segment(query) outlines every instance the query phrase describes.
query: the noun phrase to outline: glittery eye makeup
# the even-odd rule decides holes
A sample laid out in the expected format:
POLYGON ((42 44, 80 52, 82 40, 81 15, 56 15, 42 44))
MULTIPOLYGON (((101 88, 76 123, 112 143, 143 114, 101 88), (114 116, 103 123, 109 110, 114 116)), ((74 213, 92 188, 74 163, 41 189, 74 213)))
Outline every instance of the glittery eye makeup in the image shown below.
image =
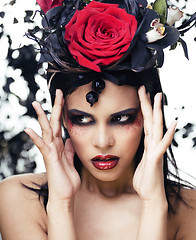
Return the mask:
POLYGON ((91 124, 95 122, 92 120, 93 119, 87 116, 77 115, 74 116, 73 114, 71 117, 70 115, 70 119, 72 123, 72 125, 77 125, 84 126, 93 125, 91 124))
MULTIPOLYGON (((111 115, 109 121, 109 125, 113 126, 117 125, 121 126, 133 124, 136 120, 140 109, 139 107, 137 108, 132 108, 128 109, 115 113, 111 115)), ((75 109, 71 109, 73 110, 68 110, 68 117, 71 122, 72 125, 81 126, 89 126, 95 124, 95 120, 93 116, 92 115, 82 111, 75 109)))
POLYGON ((139 106, 138 108, 132 108, 125 110, 121 112, 116 113, 112 115, 111 122, 112 125, 126 125, 133 124, 136 120, 137 117, 140 110, 139 106))
POLYGON ((91 115, 81 111, 74 109, 68 111, 68 117, 72 124, 72 125, 83 126, 88 126, 94 124, 95 121, 94 120, 92 116, 91 115))

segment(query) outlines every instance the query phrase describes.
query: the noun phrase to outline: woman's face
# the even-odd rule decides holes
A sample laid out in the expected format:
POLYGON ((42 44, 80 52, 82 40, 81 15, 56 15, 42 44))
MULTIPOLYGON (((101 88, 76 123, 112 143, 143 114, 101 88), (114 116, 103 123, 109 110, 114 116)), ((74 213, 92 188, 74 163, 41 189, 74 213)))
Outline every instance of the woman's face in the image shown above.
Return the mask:
POLYGON ((79 87, 66 99, 65 126, 67 128, 75 150, 78 156, 87 170, 96 178, 105 181, 112 181, 121 177, 128 169, 133 168, 133 160, 140 142, 143 128, 143 120, 136 88, 129 86, 118 86, 108 81, 105 81, 106 85, 105 88, 99 96, 99 100, 91 108, 89 103, 86 100, 86 95, 91 89, 92 83, 79 87))

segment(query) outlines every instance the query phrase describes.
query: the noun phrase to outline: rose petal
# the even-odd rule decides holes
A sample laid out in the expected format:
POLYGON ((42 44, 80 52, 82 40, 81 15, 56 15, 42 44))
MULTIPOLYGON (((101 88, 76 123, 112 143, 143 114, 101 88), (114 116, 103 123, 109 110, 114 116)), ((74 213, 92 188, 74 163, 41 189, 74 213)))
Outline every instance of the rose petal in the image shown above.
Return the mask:
POLYGON ((105 4, 93 1, 82 10, 76 12, 70 22, 66 26, 65 39, 70 52, 79 64, 95 71, 101 71, 99 66, 103 66, 115 63, 117 61, 122 57, 129 47, 137 29, 137 22, 134 16, 130 15, 123 9, 118 8, 118 4, 105 4))
POLYGON ((36 0, 36 1, 44 12, 45 13, 49 10, 52 4, 52 0, 36 0))
POLYGON ((51 8, 59 6, 62 6, 64 0, 53 0, 51 6, 51 8))
POLYGON ((44 12, 45 13, 49 10, 53 8, 58 6, 62 6, 63 0, 36 0, 39 5, 44 12))
POLYGON ((127 37, 129 37, 128 41, 130 41, 131 37, 129 33, 129 29, 128 24, 126 24, 110 16, 107 18, 100 19, 97 17, 98 19, 96 23, 94 19, 92 20, 94 21, 89 20, 89 23, 85 31, 85 40, 90 41, 94 41, 91 43, 95 43, 92 45, 101 45, 110 43, 109 44, 109 46, 107 44, 107 48, 114 47, 113 45, 118 42, 124 40, 122 41, 127 41, 127 37), (114 28, 111 22, 116 26, 117 24, 118 26, 119 27, 114 29, 114 28), (103 20, 101 23, 98 21, 103 20), (93 31, 97 32, 96 33, 95 35, 93 31))
POLYGON ((101 71, 100 67, 95 64, 91 61, 90 61, 79 52, 78 51, 74 52, 73 50, 73 55, 77 62, 82 66, 87 67, 88 65, 88 68, 93 70, 97 72, 101 72, 101 71))
POLYGON ((100 58, 94 61, 95 64, 102 66, 109 65, 114 63, 119 60, 121 56, 114 56, 116 55, 112 56, 109 58, 100 58))

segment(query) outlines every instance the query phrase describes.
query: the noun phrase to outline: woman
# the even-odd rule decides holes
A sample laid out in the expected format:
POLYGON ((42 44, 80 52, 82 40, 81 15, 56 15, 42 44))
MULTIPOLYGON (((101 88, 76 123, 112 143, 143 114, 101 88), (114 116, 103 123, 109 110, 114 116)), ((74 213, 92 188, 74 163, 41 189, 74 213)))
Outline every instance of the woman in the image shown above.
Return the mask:
POLYGON ((195 204, 196 198, 194 190, 182 188, 177 175, 173 174, 177 182, 173 182, 167 178, 172 174, 168 169, 168 160, 175 164, 170 145, 175 131, 176 122, 172 123, 170 127, 166 130, 163 113, 162 91, 156 66, 160 66, 163 62, 162 48, 174 43, 179 37, 178 31, 171 27, 162 25, 157 18, 157 13, 147 8, 145 1, 138 2, 133 1, 121 3, 120 7, 115 4, 106 4, 93 1, 84 8, 84 2, 55 1, 46 3, 38 1, 46 14, 43 22, 45 33, 50 32, 40 41, 31 32, 31 34, 42 46, 42 59, 49 61, 48 78, 51 95, 54 105, 49 122, 39 103, 33 102, 42 131, 42 137, 38 136, 32 129, 24 130, 31 138, 42 154, 46 168, 46 173, 40 174, 23 175, 10 178, 2 182, 0 188, 1 193, 0 208, 0 223, 2 235, 4 240, 19 239, 64 239, 68 240, 79 239, 135 239, 139 240, 152 239, 160 240, 173 239, 186 239, 191 240, 195 238, 195 204), (61 122, 70 136, 64 144, 62 138, 61 122), (148 33, 149 26, 157 33, 156 38, 151 42, 153 32, 148 33), (85 31, 83 21, 87 20, 85 31), (107 47, 112 40, 114 45, 107 47), (115 23, 116 28, 110 27, 115 23), (169 147, 169 153, 165 152, 169 147))

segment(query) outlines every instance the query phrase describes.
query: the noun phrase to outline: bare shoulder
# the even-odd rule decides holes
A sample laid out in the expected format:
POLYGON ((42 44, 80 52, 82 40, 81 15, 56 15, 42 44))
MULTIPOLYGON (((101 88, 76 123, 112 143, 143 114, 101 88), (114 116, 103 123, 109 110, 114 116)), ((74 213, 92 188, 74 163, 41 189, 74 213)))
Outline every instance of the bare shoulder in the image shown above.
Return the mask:
POLYGON ((24 174, 16 175, 9 177, 0 182, 0 186, 3 187, 1 186, 9 184, 13 185, 14 184, 18 185, 18 183, 31 184, 32 187, 33 185, 33 183, 40 184, 42 184, 47 181, 46 176, 46 174, 44 173, 37 174, 31 173, 27 173, 29 174, 24 174))
POLYGON ((181 192, 183 200, 185 201, 185 203, 181 202, 179 205, 177 216, 179 225, 178 237, 175 239, 194 240, 195 240, 196 232, 196 190, 187 189, 183 188, 181 192))
POLYGON ((24 174, 12 176, 5 179, 1 182, 0 183, 0 190, 1 200, 5 199, 8 201, 14 197, 15 201, 20 200, 20 202, 24 202, 29 200, 32 199, 37 199, 37 194, 36 194, 32 191, 27 191, 27 187, 26 189, 25 186, 32 188, 36 188, 39 185, 45 184, 47 180, 46 178, 46 174, 44 173, 42 174, 24 174))
POLYGON ((0 229, 4 239, 9 240, 15 239, 19 239, 24 240, 26 234, 33 236, 27 239, 38 237, 41 239, 47 239, 44 237, 45 221, 45 212, 42 201, 40 201, 38 196, 35 192, 28 190, 25 186, 36 188, 36 184, 41 185, 46 182, 46 174, 24 174, 20 175, 14 176, 8 178, 4 180, 0 183, 0 220, 0 229))

